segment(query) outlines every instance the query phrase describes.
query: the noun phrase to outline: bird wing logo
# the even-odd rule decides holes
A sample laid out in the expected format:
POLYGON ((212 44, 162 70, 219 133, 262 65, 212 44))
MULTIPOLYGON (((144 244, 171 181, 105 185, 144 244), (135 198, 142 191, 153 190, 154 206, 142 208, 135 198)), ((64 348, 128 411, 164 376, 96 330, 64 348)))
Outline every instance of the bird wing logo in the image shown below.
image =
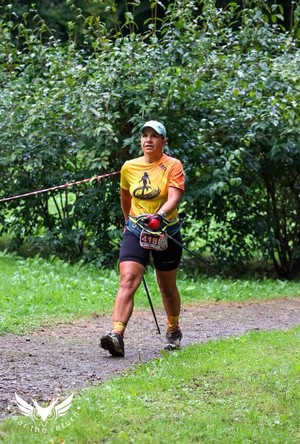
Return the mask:
POLYGON ((49 406, 45 407, 40 406, 37 401, 33 400, 32 399, 33 405, 29 404, 24 400, 16 393, 15 394, 16 402, 22 414, 29 417, 33 420, 40 420, 44 423, 48 420, 55 420, 62 416, 64 416, 70 408, 73 398, 73 394, 57 405, 58 399, 52 401, 49 406))
POLYGON ((69 409, 70 409, 73 398, 73 394, 71 394, 68 398, 63 401, 58 405, 55 407, 55 411, 56 419, 60 417, 65 415, 69 409))
POLYGON ((34 414, 35 408, 36 407, 32 406, 25 401, 16 393, 15 394, 15 399, 16 397, 17 404, 22 414, 29 417, 33 420, 34 420, 34 414))

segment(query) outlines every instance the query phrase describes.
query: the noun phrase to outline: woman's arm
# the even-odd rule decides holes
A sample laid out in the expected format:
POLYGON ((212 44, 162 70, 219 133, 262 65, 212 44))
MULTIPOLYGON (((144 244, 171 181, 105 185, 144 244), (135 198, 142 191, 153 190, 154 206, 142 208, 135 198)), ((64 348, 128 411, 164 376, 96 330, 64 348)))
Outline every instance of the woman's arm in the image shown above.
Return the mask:
POLYGON ((177 208, 181 200, 183 194, 183 190, 173 187, 169 187, 168 194, 168 198, 167 200, 158 211, 159 214, 164 213, 165 213, 166 217, 168 217, 168 214, 172 212, 173 210, 177 208))
POLYGON ((121 207, 125 220, 129 219, 128 218, 131 205, 131 196, 129 191, 122 188, 120 190, 121 207))

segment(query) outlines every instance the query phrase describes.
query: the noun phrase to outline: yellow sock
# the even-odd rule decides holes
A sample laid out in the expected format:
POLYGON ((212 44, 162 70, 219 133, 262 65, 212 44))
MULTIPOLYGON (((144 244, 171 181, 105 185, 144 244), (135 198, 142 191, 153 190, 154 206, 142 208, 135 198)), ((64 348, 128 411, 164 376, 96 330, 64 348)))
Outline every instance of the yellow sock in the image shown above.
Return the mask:
POLYGON ((113 321, 113 327, 112 332, 115 333, 119 334, 123 336, 124 332, 126 328, 126 324, 120 321, 113 321))
POLYGON ((167 330, 170 331, 176 331, 179 327, 179 316, 175 316, 167 315, 167 330))

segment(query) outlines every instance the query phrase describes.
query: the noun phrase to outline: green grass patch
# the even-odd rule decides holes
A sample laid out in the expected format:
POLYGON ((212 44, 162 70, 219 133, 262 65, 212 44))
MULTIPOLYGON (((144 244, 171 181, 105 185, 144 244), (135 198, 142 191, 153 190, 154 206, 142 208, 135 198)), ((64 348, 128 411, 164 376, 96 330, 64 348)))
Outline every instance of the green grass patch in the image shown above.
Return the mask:
POLYGON ((111 309, 118 280, 118 270, 98 270, 94 267, 86 267, 81 264, 72 266, 65 262, 55 259, 46 261, 38 257, 26 259, 4 254, 0 254, 0 296, 0 333, 11 332, 22 332, 40 326, 41 324, 72 320, 79 317, 86 317, 95 312, 105 313, 111 309))
MULTIPOLYGON (((119 282, 118 266, 111 270, 99 269, 94 266, 85 266, 80 263, 72 265, 57 259, 45 260, 39 257, 25 259, 20 257, 2 252, 0 256, 0 335, 8 332, 21 333, 49 323, 54 323, 88 317, 94 314, 110 314, 119 282)), ((181 269, 179 273, 178 283, 183 304, 207 301, 243 301, 283 297, 295 297, 300 295, 300 282, 294 282, 275 280, 241 280, 210 278, 200 277, 196 279, 188 278, 181 269)), ((161 298, 156 283, 154 272, 149 268, 146 279, 155 308, 162 307, 161 298)), ((136 294, 135 305, 137 309, 150 308, 142 285, 136 294)))
POLYGON ((188 347, 179 352, 163 354, 161 358, 140 366, 123 377, 114 378, 98 386, 75 393, 73 403, 68 415, 77 414, 74 421, 59 427, 59 418, 56 422, 60 430, 50 430, 48 422, 43 433, 31 430, 32 422, 29 418, 21 416, 6 420, 0 427, 0 435, 3 443, 15 444, 66 443, 86 444, 95 443, 120 444, 128 443, 151 444, 164 444, 169 442, 215 444, 270 444, 297 444, 300 438, 299 399, 300 366, 299 355, 295 351, 300 349, 300 327, 290 331, 262 333, 255 331, 244 336, 215 341, 188 347))

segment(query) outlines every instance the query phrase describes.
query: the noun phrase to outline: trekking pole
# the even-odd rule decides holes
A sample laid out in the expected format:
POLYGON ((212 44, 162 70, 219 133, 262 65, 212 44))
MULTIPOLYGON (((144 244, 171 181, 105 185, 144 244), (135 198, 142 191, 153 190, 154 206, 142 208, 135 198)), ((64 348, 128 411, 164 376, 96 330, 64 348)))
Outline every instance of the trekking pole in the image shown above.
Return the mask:
POLYGON ((143 283, 146 293, 150 306, 152 312, 156 325, 158 333, 158 334, 162 334, 161 333, 158 323, 153 306, 150 295, 146 282, 144 275, 142 279, 143 281, 143 283))
POLYGON ((180 242, 170 235, 165 231, 164 234, 176 244, 188 252, 197 259, 208 267, 219 275, 222 276, 222 273, 218 270, 201 256, 195 252, 191 250, 180 242))

